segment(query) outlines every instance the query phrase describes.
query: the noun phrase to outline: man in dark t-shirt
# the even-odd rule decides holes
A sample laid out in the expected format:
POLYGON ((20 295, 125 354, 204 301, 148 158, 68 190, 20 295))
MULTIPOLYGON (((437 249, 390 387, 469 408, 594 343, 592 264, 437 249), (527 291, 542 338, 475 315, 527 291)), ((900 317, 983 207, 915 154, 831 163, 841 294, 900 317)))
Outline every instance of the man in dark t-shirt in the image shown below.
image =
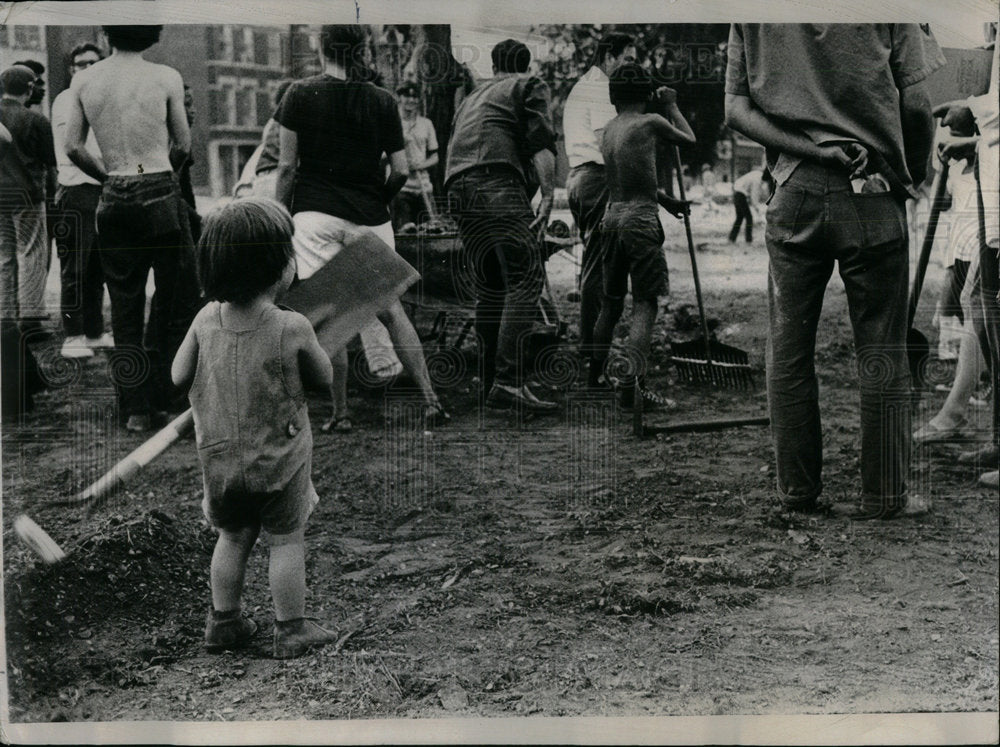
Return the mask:
MULTIPOLYGON (((395 99, 390 93, 361 78, 350 68, 369 53, 366 27, 361 26, 323 26, 324 73, 296 82, 288 89, 274 118, 280 125, 280 152, 277 170, 276 198, 290 209, 295 225, 294 242, 299 280, 305 280, 328 262, 347 242, 370 232, 394 249, 394 236, 387 205, 406 181, 408 171, 402 127, 395 99), (389 156, 390 174, 386 179, 383 154, 389 156)), ((398 300, 377 318, 386 326, 398 359, 420 389, 426 405, 424 415, 429 425, 446 417, 433 391, 420 340, 398 300)), ((334 352, 333 417, 324 429, 346 425, 347 350, 334 352)))

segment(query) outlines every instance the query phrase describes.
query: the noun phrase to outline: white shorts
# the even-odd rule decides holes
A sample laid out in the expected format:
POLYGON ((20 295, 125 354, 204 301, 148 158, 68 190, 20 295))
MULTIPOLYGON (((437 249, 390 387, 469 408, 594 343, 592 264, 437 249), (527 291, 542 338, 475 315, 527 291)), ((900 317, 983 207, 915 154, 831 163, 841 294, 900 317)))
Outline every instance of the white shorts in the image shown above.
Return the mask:
POLYGON ((394 233, 391 221, 375 226, 362 226, 343 219, 319 212, 306 211, 297 213, 293 217, 294 228, 293 243, 297 265, 297 275, 300 280, 305 280, 327 263, 343 248, 346 240, 367 231, 373 233, 392 248, 395 249, 394 233))
MULTIPOLYGON (((348 238, 369 231, 395 250, 394 232, 391 222, 375 226, 362 226, 340 218, 313 211, 305 211, 293 215, 294 228, 293 243, 297 264, 297 274, 300 281, 308 278, 334 257, 343 247, 348 238)), ((371 323, 361 331, 360 336, 370 371, 379 379, 390 378, 400 373, 403 367, 395 353, 387 329, 374 318, 371 323)))

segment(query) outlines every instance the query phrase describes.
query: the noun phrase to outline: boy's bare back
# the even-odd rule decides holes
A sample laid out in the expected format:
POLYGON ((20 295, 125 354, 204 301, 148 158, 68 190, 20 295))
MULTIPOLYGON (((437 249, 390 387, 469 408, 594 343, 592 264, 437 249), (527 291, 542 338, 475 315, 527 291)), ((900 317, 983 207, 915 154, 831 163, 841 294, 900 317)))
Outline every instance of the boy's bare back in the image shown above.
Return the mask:
POLYGON ((622 112, 605 126, 601 147, 606 169, 605 174, 609 192, 609 202, 657 202, 658 174, 658 158, 669 157, 669 147, 678 141, 676 129, 662 115, 651 113, 622 112))
POLYGON ((177 136, 168 124, 184 117, 183 104, 183 84, 180 74, 172 68, 134 57, 122 60, 113 55, 74 76, 72 83, 86 120, 94 132, 109 174, 130 175, 171 171, 172 167, 169 159, 171 135, 177 136))

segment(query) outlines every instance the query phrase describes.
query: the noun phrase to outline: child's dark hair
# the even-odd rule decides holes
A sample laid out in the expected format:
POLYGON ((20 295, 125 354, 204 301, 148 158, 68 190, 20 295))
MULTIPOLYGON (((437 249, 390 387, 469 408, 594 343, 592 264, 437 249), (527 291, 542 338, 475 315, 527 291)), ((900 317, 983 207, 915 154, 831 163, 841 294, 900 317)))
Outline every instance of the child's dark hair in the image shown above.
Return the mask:
POLYGON ((653 81, 650 75, 643 67, 636 63, 625 63, 617 68, 612 74, 609 83, 609 94, 611 103, 616 106, 640 103, 644 103, 648 100, 654 89, 653 81))
POLYGON ((251 301, 279 280, 294 255, 291 239, 294 230, 291 216, 283 205, 273 200, 259 197, 250 197, 231 202, 212 211, 205 219, 197 250, 197 268, 199 281, 207 299, 241 304, 251 301))

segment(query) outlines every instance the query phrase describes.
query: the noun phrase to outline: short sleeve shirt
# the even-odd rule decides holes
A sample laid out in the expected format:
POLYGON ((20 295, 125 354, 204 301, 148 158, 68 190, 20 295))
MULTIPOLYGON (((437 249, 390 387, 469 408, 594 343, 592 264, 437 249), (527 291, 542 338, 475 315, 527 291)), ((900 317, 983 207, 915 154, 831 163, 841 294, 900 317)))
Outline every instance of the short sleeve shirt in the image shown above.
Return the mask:
POLYGON ((11 132, 12 142, 4 151, 0 161, 0 204, 11 205, 37 204, 45 200, 46 169, 57 166, 51 127, 47 119, 41 114, 26 108, 18 100, 4 99, 0 105, 0 122, 11 132))
POLYGON ((446 184, 463 172, 478 167, 490 165, 508 165, 527 182, 526 166, 534 154, 546 148, 555 154, 555 133, 550 110, 550 92, 546 83, 536 76, 504 76, 480 83, 463 101, 455 115, 452 133, 448 148, 446 184))
MULTIPOLYGON (((65 186, 76 186, 84 184, 99 185, 98 181, 86 174, 70 160, 66 153, 65 142, 65 135, 70 106, 70 93, 68 89, 58 95, 52 105, 51 110, 53 139, 57 161, 58 177, 58 184, 65 186)), ((94 133, 93 128, 89 128, 85 144, 86 150, 97 159, 101 160, 101 155, 94 133)))
POLYGON ((395 100, 390 93, 367 82, 340 80, 327 75, 318 75, 296 82, 288 89, 274 117, 280 124, 298 134, 298 159, 292 203, 292 213, 315 211, 338 217, 359 225, 380 225, 390 220, 384 194, 386 175, 381 157, 405 149, 400 118, 395 100))
POLYGON ((599 67, 595 66, 587 71, 573 87, 565 103, 563 115, 563 130, 568 163, 571 168, 590 162, 600 165, 604 164, 597 135, 618 113, 610 101, 609 88, 609 79, 599 67))
MULTIPOLYGON (((430 120, 418 115, 413 121, 402 120, 402 124, 407 158, 411 165, 425 161, 429 155, 436 152, 439 148, 434 127, 430 120)), ((421 193, 422 187, 419 172, 411 169, 408 179, 403 188, 403 191, 421 193)))
MULTIPOLYGON (((908 189, 913 182, 906 165, 898 91, 920 82, 945 62, 931 32, 916 24, 732 24, 730 33, 725 93, 747 96, 770 118, 793 125, 818 145, 838 141, 858 141, 877 154, 901 186, 908 189)), ((790 174, 774 153, 769 153, 769 164, 779 185, 790 174)))
POLYGON ((985 243, 993 248, 1000 245, 1000 186, 1000 97, 998 93, 998 59, 1000 47, 994 48, 989 89, 985 95, 969 98, 968 103, 972 111, 981 134, 977 148, 979 180, 984 212, 985 243))

